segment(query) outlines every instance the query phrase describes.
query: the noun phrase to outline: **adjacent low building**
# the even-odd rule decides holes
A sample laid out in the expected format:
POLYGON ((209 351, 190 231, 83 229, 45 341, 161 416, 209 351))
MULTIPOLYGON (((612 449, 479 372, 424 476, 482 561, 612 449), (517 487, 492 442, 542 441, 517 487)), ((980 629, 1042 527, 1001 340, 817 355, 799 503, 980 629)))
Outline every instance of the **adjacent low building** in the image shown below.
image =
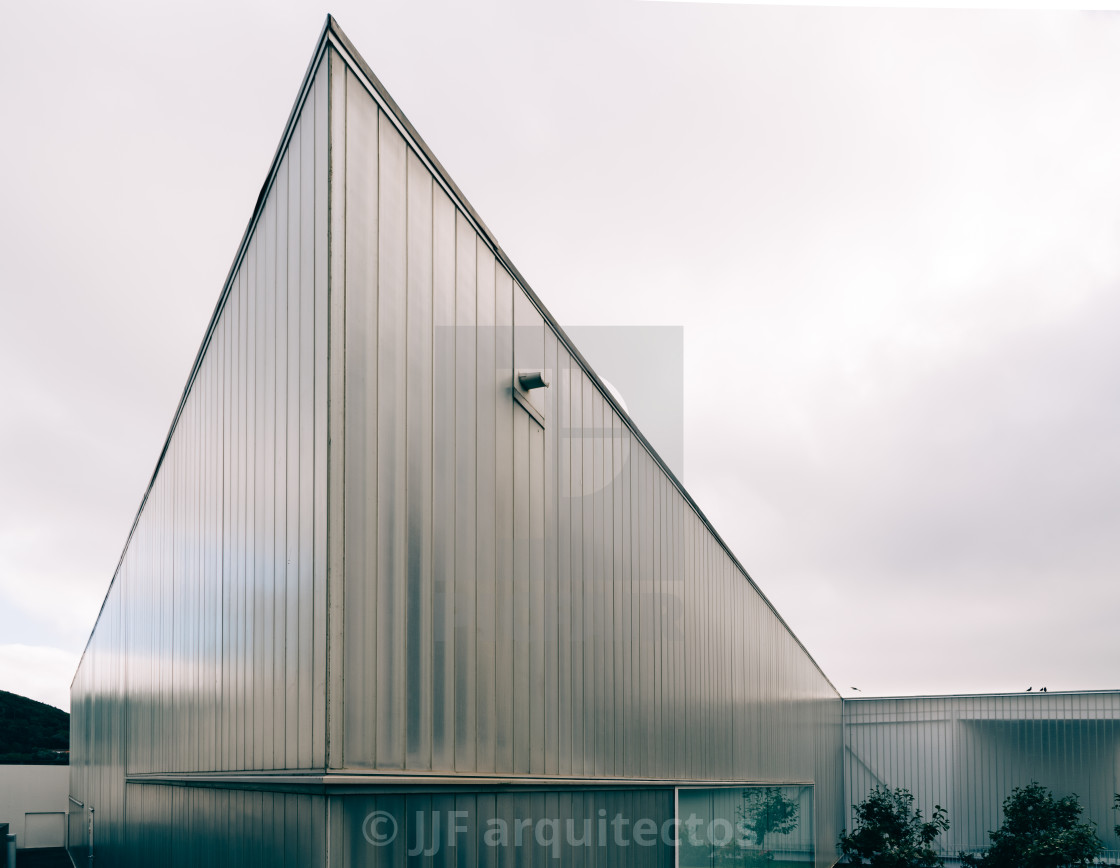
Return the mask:
POLYGON ((895 765, 878 764, 875 744, 911 744, 909 731, 868 702, 846 708, 838 693, 537 296, 334 21, 328 19, 189 377, 168 436, 73 683, 70 847, 76 861, 94 855, 98 865, 708 865, 736 859, 830 866, 850 802, 872 782, 910 781, 903 768, 927 755, 899 753, 895 765))
POLYGON ((1114 832, 1120 816, 1114 809, 1114 795, 1120 791, 1120 691, 1094 691, 854 699, 844 701, 845 806, 862 800, 873 786, 905 787, 928 818, 937 804, 947 809, 952 828, 938 839, 937 846, 947 858, 989 847, 988 831, 998 828, 1003 819, 1001 805, 1014 788, 1036 781, 1060 795, 1076 794, 1107 849, 1103 858, 1120 864, 1120 840, 1114 832))
MULTIPOLYGON (((0 764, 0 824, 8 825, 7 834, 16 835, 16 845, 20 849, 62 848, 66 842, 66 822, 68 807, 69 771, 65 765, 0 764)), ((0 834, 0 849, 6 850, 4 836, 0 834)), ((0 858, 0 867, 5 864, 0 858)))

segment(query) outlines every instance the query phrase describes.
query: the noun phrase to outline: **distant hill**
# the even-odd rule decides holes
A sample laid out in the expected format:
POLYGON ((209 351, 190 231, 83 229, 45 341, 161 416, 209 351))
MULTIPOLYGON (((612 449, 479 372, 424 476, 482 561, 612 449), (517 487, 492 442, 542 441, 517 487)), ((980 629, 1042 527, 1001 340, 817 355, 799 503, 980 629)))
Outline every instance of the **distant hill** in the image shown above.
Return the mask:
POLYGON ((50 705, 8 692, 0 690, 0 764, 68 764, 70 715, 50 705))

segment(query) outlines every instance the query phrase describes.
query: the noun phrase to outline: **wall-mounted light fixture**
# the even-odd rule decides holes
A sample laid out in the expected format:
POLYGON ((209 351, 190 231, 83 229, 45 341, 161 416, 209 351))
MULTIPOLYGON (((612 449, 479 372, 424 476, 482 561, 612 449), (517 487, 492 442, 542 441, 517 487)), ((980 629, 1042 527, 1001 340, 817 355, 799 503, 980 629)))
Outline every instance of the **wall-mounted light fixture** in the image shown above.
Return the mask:
POLYGON ((535 370, 518 372, 518 381, 522 389, 529 391, 541 388, 546 388, 550 385, 548 380, 544 371, 535 370))

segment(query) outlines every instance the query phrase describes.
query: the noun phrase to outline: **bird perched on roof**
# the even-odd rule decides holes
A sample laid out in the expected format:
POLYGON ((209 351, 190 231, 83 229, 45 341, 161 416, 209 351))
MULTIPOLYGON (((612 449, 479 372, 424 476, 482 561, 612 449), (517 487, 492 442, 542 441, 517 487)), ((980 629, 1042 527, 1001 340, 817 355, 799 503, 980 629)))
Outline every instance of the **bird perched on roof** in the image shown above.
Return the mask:
POLYGON ((1040 692, 1047 692, 1047 687, 1043 686, 1045 687, 1040 688, 1040 692))
POLYGON ((1030 692, 1033 690, 1033 686, 1030 687, 1029 686, 1026 692, 1030 692))

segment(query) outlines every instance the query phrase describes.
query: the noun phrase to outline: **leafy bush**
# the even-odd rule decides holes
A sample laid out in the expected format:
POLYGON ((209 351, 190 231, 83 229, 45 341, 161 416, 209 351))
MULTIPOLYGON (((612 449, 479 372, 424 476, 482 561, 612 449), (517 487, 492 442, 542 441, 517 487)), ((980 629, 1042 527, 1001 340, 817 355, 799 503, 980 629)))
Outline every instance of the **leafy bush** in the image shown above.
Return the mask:
POLYGON ((1065 868, 1092 865, 1105 847, 1096 835, 1096 823, 1079 821, 1083 808, 1075 794, 1055 800, 1050 790, 1034 781, 1028 786, 1015 788, 1003 804, 1004 820, 999 830, 989 832, 991 847, 979 858, 964 853, 960 854, 963 865, 975 868, 1065 868))
POLYGON ((842 857, 852 864, 864 864, 866 859, 873 868, 937 868, 942 862, 932 847, 932 842, 941 832, 950 829, 947 813, 940 805, 936 805, 932 817, 924 822, 921 811, 913 808, 914 796, 907 790, 875 787, 862 803, 853 807, 856 813, 856 827, 849 835, 846 829, 841 832, 838 845, 842 857))

